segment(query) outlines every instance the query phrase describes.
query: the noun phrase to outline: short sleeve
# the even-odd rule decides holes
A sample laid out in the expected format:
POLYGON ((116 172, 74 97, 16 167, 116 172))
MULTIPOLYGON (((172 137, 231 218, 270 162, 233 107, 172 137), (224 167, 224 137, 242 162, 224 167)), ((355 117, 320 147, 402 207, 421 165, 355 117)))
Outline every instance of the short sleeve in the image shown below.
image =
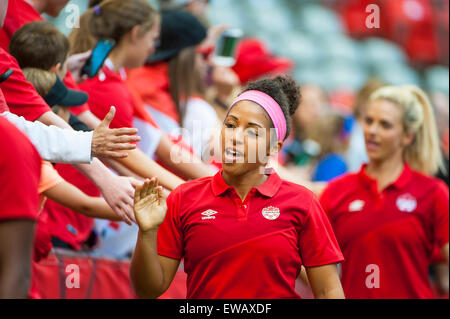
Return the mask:
POLYGON ((329 221, 316 196, 312 195, 311 204, 299 234, 299 251, 304 267, 312 267, 324 265, 341 262, 344 260, 343 256, 329 221))
POLYGON ((433 239, 435 243, 439 245, 439 249, 449 242, 449 190, 446 184, 440 181, 439 180, 435 193, 433 221, 432 221, 434 232, 433 230, 434 237, 433 239))
POLYGON ((329 209, 330 204, 329 199, 329 195, 331 190, 330 185, 333 185, 329 183, 322 192, 319 197, 319 202, 321 206, 325 213, 328 217, 330 220, 330 207, 329 209))
POLYGON ((41 194, 57 185, 58 184, 64 181, 64 180, 59 174, 53 167, 51 163, 46 161, 42 161, 41 172, 41 177, 38 189, 38 193, 41 194))
POLYGON ((181 259, 184 254, 183 232, 180 220, 180 211, 181 193, 180 189, 175 189, 168 197, 166 201, 167 203, 167 210, 165 219, 158 229, 157 240, 157 251, 159 255, 175 259, 181 259))
POLYGON ((0 47, 0 72, 4 72, 10 68, 14 71, 12 74, 7 80, 0 84, 0 87, 3 92, 6 102, 11 112, 19 116, 23 116, 27 121, 34 121, 47 112, 51 112, 50 108, 43 99, 36 91, 32 84, 27 81, 19 66, 18 65, 16 60, 2 49, 0 47))

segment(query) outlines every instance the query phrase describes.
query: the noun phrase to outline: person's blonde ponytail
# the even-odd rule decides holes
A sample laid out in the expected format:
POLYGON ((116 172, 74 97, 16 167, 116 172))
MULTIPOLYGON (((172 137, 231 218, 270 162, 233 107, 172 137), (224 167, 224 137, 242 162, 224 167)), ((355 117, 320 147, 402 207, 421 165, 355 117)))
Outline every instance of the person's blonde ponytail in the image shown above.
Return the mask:
POLYGON ((406 132, 414 133, 415 137, 411 144, 406 147, 404 151, 404 159, 413 169, 429 175, 435 175, 440 168, 445 170, 439 144, 439 140, 435 117, 430 101, 426 93, 418 87, 413 85, 405 85, 403 86, 392 86, 381 88, 372 94, 370 101, 381 99, 387 100, 401 107, 403 115, 403 125, 406 132))

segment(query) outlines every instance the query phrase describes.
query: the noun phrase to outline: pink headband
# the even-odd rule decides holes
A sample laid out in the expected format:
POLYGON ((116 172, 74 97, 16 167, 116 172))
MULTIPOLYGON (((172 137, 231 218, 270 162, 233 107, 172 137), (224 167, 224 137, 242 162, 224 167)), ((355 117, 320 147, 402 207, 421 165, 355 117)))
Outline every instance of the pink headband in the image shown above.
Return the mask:
POLYGON ((276 130, 278 141, 283 141, 286 135, 287 126, 285 117, 279 104, 270 96, 263 92, 255 90, 251 90, 243 93, 233 102, 229 109, 228 114, 234 105, 241 101, 251 101, 256 103, 262 107, 268 114, 272 121, 276 130))

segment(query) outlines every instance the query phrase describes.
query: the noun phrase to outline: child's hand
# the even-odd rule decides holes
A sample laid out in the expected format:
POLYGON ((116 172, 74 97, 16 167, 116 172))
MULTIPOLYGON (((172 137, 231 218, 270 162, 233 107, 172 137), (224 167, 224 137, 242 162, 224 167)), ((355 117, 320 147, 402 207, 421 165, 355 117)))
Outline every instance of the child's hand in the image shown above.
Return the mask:
POLYGON ((159 186, 156 178, 155 177, 150 180, 146 180, 143 185, 136 187, 134 199, 134 211, 136 220, 141 232, 145 232, 157 229, 163 222, 166 214, 167 208, 166 202, 163 193, 163 188, 159 186))
POLYGON ((75 54, 69 57, 67 63, 67 68, 71 73, 76 83, 81 83, 83 82, 87 79, 87 75, 81 76, 81 70, 84 65, 89 57, 91 56, 91 51, 86 51, 88 52, 77 54, 75 54))

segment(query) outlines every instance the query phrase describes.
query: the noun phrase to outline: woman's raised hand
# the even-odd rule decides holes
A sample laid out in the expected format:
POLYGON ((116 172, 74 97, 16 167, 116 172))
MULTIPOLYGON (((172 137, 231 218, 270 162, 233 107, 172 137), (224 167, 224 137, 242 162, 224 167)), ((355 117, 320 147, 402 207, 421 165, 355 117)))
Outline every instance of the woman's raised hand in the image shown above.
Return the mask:
POLYGON ((165 217, 167 209, 166 201, 163 195, 163 188, 158 185, 157 177, 150 180, 146 180, 141 186, 137 186, 135 190, 134 201, 134 211, 137 223, 141 232, 145 232, 155 230, 161 225, 165 217))

